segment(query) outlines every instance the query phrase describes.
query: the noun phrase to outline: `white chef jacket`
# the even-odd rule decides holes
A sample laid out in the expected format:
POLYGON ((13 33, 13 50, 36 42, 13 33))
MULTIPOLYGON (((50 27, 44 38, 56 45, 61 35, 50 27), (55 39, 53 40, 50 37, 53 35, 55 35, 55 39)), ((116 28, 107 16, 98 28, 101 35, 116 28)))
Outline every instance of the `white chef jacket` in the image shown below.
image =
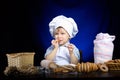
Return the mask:
MULTIPOLYGON (((68 48, 65 46, 71 43, 69 42, 68 41, 65 45, 59 46, 59 47, 56 54, 54 59, 53 60, 56 64, 61 65, 66 65, 70 64, 70 56, 68 48)), ((80 59, 80 55, 79 50, 74 44, 74 51, 73 49, 74 54, 78 59, 79 61, 80 59)), ((54 48, 52 44, 49 48, 48 46, 48 50, 47 48, 45 55, 43 56, 46 57, 54 48)))

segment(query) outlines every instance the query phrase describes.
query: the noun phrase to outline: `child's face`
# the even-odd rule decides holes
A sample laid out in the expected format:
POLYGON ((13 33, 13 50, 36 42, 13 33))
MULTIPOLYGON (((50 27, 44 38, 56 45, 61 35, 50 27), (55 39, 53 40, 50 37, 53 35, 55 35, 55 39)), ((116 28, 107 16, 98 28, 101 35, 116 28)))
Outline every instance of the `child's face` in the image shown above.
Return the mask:
POLYGON ((60 27, 58 27, 55 31, 54 36, 57 41, 58 39, 58 44, 60 45, 64 45, 69 39, 70 37, 68 33, 64 28, 60 27))

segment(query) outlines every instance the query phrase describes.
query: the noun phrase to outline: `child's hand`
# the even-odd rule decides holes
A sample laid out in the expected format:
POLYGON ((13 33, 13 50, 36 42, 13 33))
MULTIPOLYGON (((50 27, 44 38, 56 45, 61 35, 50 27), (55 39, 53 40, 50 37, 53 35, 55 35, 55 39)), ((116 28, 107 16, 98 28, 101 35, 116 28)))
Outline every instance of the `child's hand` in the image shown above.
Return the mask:
POLYGON ((72 53, 74 48, 75 47, 71 44, 70 44, 67 46, 70 53, 72 53))
POLYGON ((54 47, 57 48, 59 46, 58 41, 59 40, 52 40, 51 42, 54 47))

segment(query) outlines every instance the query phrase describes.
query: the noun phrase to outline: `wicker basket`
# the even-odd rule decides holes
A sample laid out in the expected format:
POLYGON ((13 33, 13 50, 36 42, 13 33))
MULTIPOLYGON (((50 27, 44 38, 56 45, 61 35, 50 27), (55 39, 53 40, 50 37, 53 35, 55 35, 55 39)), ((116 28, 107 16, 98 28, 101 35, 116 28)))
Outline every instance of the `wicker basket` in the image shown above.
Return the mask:
POLYGON ((120 63, 107 63, 106 65, 108 66, 109 70, 120 70, 120 63))
POLYGON ((11 66, 21 67, 30 65, 34 65, 34 54, 36 53, 32 52, 22 52, 20 53, 16 53, 6 54, 8 60, 8 64, 9 68, 11 66))

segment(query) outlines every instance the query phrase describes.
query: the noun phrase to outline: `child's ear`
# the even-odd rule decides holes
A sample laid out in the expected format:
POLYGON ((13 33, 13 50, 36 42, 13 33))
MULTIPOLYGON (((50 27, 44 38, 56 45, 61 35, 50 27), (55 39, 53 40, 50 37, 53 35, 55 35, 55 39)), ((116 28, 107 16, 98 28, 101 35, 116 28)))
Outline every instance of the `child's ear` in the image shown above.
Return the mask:
POLYGON ((71 39, 70 35, 69 37, 69 41, 71 39))

